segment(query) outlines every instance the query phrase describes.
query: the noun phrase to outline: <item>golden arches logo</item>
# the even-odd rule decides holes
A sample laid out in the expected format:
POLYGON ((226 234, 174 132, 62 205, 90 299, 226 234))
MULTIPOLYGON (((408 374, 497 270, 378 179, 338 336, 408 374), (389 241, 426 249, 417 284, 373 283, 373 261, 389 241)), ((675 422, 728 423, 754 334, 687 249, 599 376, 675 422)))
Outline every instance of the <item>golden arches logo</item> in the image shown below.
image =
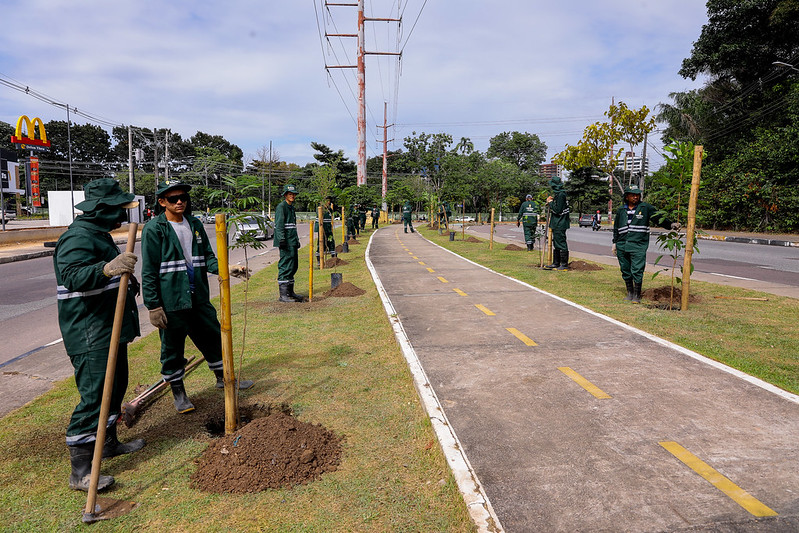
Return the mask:
POLYGON ((23 115, 18 118, 16 125, 15 135, 10 138, 12 143, 45 147, 50 147, 51 143, 47 139, 46 132, 41 118, 35 117, 32 122, 27 115, 23 115), (27 134, 24 138, 22 134, 22 126, 24 122, 27 134), (37 125, 39 133, 39 139, 36 139, 35 136, 37 125))

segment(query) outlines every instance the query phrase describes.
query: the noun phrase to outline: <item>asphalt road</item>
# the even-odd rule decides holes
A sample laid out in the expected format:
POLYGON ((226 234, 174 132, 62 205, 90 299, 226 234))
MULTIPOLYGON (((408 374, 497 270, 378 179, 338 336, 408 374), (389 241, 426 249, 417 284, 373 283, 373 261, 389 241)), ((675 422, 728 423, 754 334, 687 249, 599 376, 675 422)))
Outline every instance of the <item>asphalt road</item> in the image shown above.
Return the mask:
MULTIPOLYGON (((698 240, 699 253, 695 253, 693 259, 695 272, 735 278, 781 284, 799 287, 799 248, 775 246, 757 245, 707 240, 698 240)), ((570 251, 586 253, 605 257, 614 263, 616 258, 611 255, 612 231, 593 231, 589 228, 572 227, 566 232, 570 251)), ((496 226, 495 235, 522 244, 524 239, 522 229, 511 224, 496 226)), ((660 253, 657 248, 654 235, 651 239, 647 260, 648 264, 653 265, 660 253)), ((472 226, 469 231, 487 237, 489 232, 489 226, 472 226)), ((661 261, 661 265, 671 261, 667 256, 661 261)))

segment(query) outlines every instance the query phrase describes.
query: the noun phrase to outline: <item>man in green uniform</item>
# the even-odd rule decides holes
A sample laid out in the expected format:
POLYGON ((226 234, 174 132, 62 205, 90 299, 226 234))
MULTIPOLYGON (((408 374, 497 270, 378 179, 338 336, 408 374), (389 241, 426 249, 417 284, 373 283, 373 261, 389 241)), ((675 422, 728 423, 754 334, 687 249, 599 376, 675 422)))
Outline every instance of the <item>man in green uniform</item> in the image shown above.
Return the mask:
MULTIPOLYGON (((203 355, 209 368, 216 375, 216 388, 224 388, 221 330, 216 310, 210 302, 208 273, 218 274, 218 263, 202 223, 188 212, 190 184, 168 182, 162 184, 157 191, 157 201, 163 212, 146 224, 142 232, 142 286, 144 303, 148 310, 151 324, 158 328, 161 341, 161 374, 172 390, 176 411, 187 414, 195 409, 187 396, 183 380, 187 361, 184 355, 187 335, 203 355)), ((236 385, 242 389, 252 387, 252 380, 239 380, 236 385)))
POLYGON ((447 229, 449 229, 448 227, 449 221, 450 221, 452 217, 452 213, 450 204, 447 200, 443 202, 446 217, 445 221, 447 229))
POLYGON ((523 223, 524 236, 528 251, 533 251, 535 240, 538 221, 538 210, 537 205, 533 202, 533 198, 531 194, 527 194, 525 202, 521 204, 519 212, 517 216, 517 228, 523 223))
POLYGON ((371 219, 372 229, 378 229, 379 220, 381 212, 381 211, 380 207, 376 206, 374 206, 371 212, 371 219))
POLYGON ((412 205, 410 201, 406 201, 403 207, 402 211, 404 232, 407 233, 409 227, 412 234, 415 231, 412 225, 412 215, 413 209, 412 205))
POLYGON ((293 205, 298 191, 293 184, 286 184, 283 189, 284 200, 278 205, 275 211, 275 223, 274 246, 279 248, 280 254, 278 265, 279 302, 303 302, 305 298, 294 293, 294 276, 298 269, 298 251, 300 244, 297 230, 295 209, 293 205))
POLYGON ((347 240, 355 239, 358 232, 357 207, 355 204, 351 204, 347 210, 346 218, 347 236, 347 240))
POLYGON ((359 213, 358 213, 360 224, 360 229, 364 229, 365 230, 367 215, 367 208, 362 203, 359 207, 359 213))
POLYGON ((323 207, 323 221, 324 243, 324 253, 329 253, 333 257, 337 256, 335 241, 333 233, 333 214, 332 197, 327 196, 325 200, 325 204, 323 207))
MULTIPOLYGON (((58 318, 65 348, 72 364, 80 402, 73 411, 66 433, 66 443, 70 452, 71 472, 68 483, 71 489, 88 491, 113 324, 121 275, 133 273, 138 256, 127 252, 121 254, 109 233, 127 220, 127 209, 138 206, 133 194, 125 193, 114 179, 104 178, 89 182, 84 188, 85 200, 74 206, 84 213, 79 215, 57 242, 53 261, 57 287, 58 318)), ((123 445, 118 441, 116 424, 120 416, 122 402, 128 383, 127 344, 140 334, 138 314, 135 298, 138 291, 138 283, 131 275, 122 322, 109 414, 103 453, 104 458, 137 451, 146 444, 140 438, 123 445)), ((98 490, 104 490, 114 483, 113 476, 100 475, 98 490)))
POLYGON ((547 203, 550 204, 550 212, 549 227, 552 231, 553 249, 553 263, 543 268, 549 270, 555 269, 560 270, 567 270, 569 262, 569 254, 566 236, 566 232, 570 225, 569 214, 570 212, 566 193, 563 187, 561 180, 557 176, 550 179, 550 186, 553 193, 547 199, 547 203))
MULTIPOLYGON (((646 252, 649 244, 650 228, 650 222, 657 209, 650 204, 641 201, 642 191, 636 186, 628 186, 625 190, 624 203, 616 212, 613 229, 613 240, 612 253, 617 256, 621 272, 627 288, 627 294, 625 299, 634 303, 640 303, 643 276, 646 263, 646 252)), ((682 226, 677 222, 672 222, 664 218, 661 222, 661 227, 677 231, 682 226)))

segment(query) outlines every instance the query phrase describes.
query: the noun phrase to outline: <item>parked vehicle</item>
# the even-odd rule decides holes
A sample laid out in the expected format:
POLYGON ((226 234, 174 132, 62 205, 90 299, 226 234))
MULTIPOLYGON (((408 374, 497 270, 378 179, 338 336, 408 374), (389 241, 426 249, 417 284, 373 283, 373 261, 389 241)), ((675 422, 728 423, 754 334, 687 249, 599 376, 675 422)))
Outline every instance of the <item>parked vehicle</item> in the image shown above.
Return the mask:
POLYGON ((265 215, 263 225, 259 224, 258 218, 250 217, 243 219, 236 224, 236 229, 233 236, 233 240, 237 242, 241 239, 242 235, 246 233, 251 233, 256 240, 266 240, 274 237, 274 226, 271 220, 268 216, 265 215))
POLYGON ((584 214, 579 217, 578 223, 579 227, 592 227, 593 225, 593 215, 589 214, 584 214))

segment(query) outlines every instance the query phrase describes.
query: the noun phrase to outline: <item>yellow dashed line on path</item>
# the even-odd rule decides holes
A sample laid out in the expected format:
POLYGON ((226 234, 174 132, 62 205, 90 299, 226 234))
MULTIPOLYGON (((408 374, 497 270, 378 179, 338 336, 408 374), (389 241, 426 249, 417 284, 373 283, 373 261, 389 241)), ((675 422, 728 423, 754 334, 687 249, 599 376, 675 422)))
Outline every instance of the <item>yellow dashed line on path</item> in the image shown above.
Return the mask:
POLYGON ((452 289, 458 294, 461 296, 469 296, 465 292, 457 288, 452 289))
POLYGON ((428 272, 433 273, 435 272, 435 270, 429 267, 427 267, 428 272))
POLYGON ((418 257, 414 255, 414 256, 411 257, 416 260, 420 259, 418 257))
POLYGON ((594 385, 569 367, 559 367, 558 369, 598 399, 610 399, 612 397, 594 385))
POLYGON ((508 331, 520 340, 527 346, 537 346, 537 344, 531 339, 522 333, 518 330, 514 328, 506 328, 508 331))
POLYGON ((663 447, 678 459, 737 503, 751 514, 757 517, 777 516, 778 514, 714 469, 676 442, 668 441, 658 442, 663 447))
MULTIPOLYGON (((424 266, 425 265, 427 264, 422 261, 418 261, 419 264, 424 266)), ((416 259, 418 259, 417 257, 416 259)))
POLYGON ((484 306, 480 304, 475 304, 476 307, 487 315, 490 316, 495 316, 495 313, 491 311, 484 306))
POLYGON ((440 276, 438 276, 438 279, 443 283, 449 283, 449 281, 444 278, 440 276))

